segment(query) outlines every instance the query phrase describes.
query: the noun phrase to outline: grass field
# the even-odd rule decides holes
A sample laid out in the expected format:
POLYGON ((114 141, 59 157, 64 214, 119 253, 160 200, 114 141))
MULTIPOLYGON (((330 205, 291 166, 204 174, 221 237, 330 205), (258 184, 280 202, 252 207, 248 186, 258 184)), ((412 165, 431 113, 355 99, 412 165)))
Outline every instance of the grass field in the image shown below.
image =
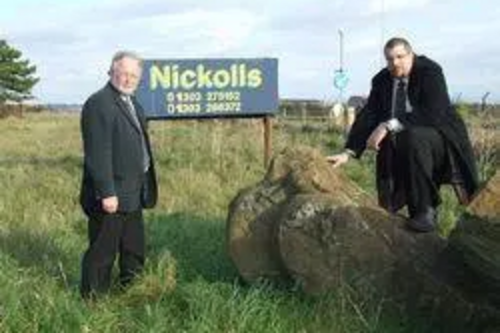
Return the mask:
MULTIPOLYGON (((240 189, 260 180, 264 173, 263 160, 262 127, 259 120, 154 122, 150 128, 159 176, 160 200, 158 207, 146 214, 148 257, 145 275, 126 293, 115 291, 108 297, 96 303, 86 304, 79 299, 78 288, 81 255, 86 247, 86 220, 78 205, 82 155, 78 115, 27 114, 25 118, 8 118, 0 121, 0 292, 0 332, 432 332, 429 327, 389 308, 383 300, 364 302, 347 288, 319 297, 308 297, 291 287, 266 284, 251 286, 242 284, 225 250, 225 222, 228 204, 240 189)), ((316 146, 327 154, 340 148, 343 142, 340 133, 316 124, 276 122, 273 134, 273 150, 278 151, 288 145, 304 144, 316 146)), ((353 162, 348 171, 349 176, 374 194, 372 171, 373 157, 369 153, 364 163, 353 162)), ((446 193, 442 213, 447 225, 459 215, 454 199, 446 193)))

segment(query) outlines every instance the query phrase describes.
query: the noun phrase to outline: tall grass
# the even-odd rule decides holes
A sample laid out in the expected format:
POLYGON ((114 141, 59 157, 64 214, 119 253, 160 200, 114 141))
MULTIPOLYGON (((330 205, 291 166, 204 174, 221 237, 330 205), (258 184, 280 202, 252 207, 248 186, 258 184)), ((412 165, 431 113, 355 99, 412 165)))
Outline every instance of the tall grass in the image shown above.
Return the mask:
MULTIPOLYGON (((263 284, 250 286, 242 283, 225 250, 225 222, 228 204, 240 188, 251 185, 264 175, 261 120, 153 122, 150 127, 159 176, 160 198, 158 207, 146 214, 148 258, 144 275, 128 291, 113 290, 110 295, 94 303, 83 303, 78 293, 81 254, 86 248, 86 221, 78 205, 82 153, 77 116, 40 114, 28 114, 24 119, 8 118, 0 121, 0 303, 0 332, 432 332, 430 328, 405 316, 385 304, 384 300, 367 301, 346 288, 321 297, 307 297, 292 287, 263 284)), ((273 148, 276 152, 289 145, 306 144, 316 146, 328 154, 340 149, 343 143, 341 133, 326 124, 299 124, 276 120, 273 129, 273 148)), ((374 193, 372 170, 374 157, 368 154, 366 163, 354 163, 348 174, 362 186, 374 193)))

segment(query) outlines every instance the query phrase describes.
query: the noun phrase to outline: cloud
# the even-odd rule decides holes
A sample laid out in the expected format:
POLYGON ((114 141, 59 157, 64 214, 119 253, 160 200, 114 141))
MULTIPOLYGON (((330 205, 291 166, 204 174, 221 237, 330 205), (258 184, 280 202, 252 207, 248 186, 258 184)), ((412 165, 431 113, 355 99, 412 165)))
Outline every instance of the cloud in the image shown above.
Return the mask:
POLYGON ((386 38, 395 35, 408 37, 418 52, 427 54, 441 63, 450 77, 450 86, 476 96, 484 85, 492 86, 498 81, 495 77, 500 65, 496 59, 499 51, 495 44, 500 26, 496 18, 500 12, 500 5, 485 1, 469 2, 458 5, 455 0, 430 1, 426 0, 375 0, 351 1, 295 0, 283 1, 255 0, 251 2, 240 0, 224 0, 208 3, 197 0, 142 0, 91 0, 68 2, 53 1, 48 5, 26 4, 20 7, 12 2, 4 13, 14 13, 12 17, 3 15, 0 32, 29 59, 37 65, 42 80, 35 90, 35 94, 46 101, 74 102, 81 101, 104 83, 111 56, 118 49, 132 49, 149 58, 279 57, 280 94, 289 97, 319 98, 335 94, 332 83, 333 72, 339 65, 339 28, 343 31, 344 64, 351 78, 345 94, 364 94, 368 92, 370 79, 383 65, 382 48, 386 38))
MULTIPOLYGON (((177 53, 177 56, 189 56, 189 52, 193 57, 193 53, 203 56, 208 56, 214 54, 219 54, 237 49, 247 42, 256 28, 259 18, 248 11, 230 9, 219 11, 199 9, 194 11, 165 15, 160 15, 148 18, 138 20, 137 25, 144 27, 143 32, 149 35, 149 37, 157 40, 163 39, 165 44, 172 42, 176 45, 182 45, 182 50, 176 49, 169 50, 166 48, 168 54, 177 53), (197 29, 193 29, 193 22, 196 22, 197 29)), ((159 48, 154 52, 158 54, 163 49, 159 48)))
POLYGON ((367 7, 367 12, 366 10, 365 15, 369 15, 390 14, 393 12, 398 12, 418 8, 424 7, 431 3, 431 0, 370 0, 367 7))

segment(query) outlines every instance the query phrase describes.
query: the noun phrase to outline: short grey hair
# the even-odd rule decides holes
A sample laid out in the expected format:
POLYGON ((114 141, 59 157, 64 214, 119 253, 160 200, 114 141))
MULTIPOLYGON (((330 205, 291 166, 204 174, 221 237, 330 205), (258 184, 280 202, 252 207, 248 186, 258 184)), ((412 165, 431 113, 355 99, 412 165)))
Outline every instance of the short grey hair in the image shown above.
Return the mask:
POLYGON ((135 52, 131 51, 123 50, 117 52, 113 55, 109 71, 110 73, 113 72, 113 71, 115 64, 125 58, 130 58, 138 61, 140 67, 142 68, 143 62, 142 58, 135 52))
POLYGON ((406 51, 410 52, 411 53, 413 52, 411 44, 405 38, 399 37, 393 37, 387 41, 384 47, 384 53, 386 53, 394 48, 399 45, 403 45, 406 51))

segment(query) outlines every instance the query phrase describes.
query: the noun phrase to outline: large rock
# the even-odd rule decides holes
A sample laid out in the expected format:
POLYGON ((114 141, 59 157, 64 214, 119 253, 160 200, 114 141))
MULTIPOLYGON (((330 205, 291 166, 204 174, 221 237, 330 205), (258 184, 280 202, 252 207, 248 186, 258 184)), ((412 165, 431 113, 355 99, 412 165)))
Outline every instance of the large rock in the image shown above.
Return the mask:
MULTIPOLYGON (((387 213, 376 206, 375 201, 340 172, 332 168, 317 150, 302 147, 283 151, 275 157, 264 179, 257 184, 240 192, 231 204, 227 224, 227 239, 230 256, 244 279, 251 282, 261 279, 293 278, 308 293, 320 293, 346 286, 359 295, 373 295, 379 299, 389 299, 411 312, 435 317, 445 323, 443 331, 479 332, 488 327, 500 328, 500 224, 497 205, 490 203, 499 198, 480 194, 475 198, 487 197, 488 204, 473 203, 469 213, 465 215, 451 235, 450 241, 441 238, 435 233, 415 233, 404 228, 404 217, 387 213)), ((498 193, 488 184, 488 193, 498 193)))
POLYGON ((404 216, 390 215, 384 211, 375 207, 343 206, 334 205, 328 196, 308 195, 300 195, 290 201, 279 227, 278 240, 283 265, 294 279, 301 284, 305 292, 316 294, 347 285, 357 291, 366 294, 376 294, 380 297, 398 299, 407 304, 425 304, 420 297, 428 297, 431 289, 436 296, 441 293, 441 284, 432 276, 440 272, 435 268, 447 243, 435 234, 420 234, 408 231, 404 226, 404 216))
POLYGON ((229 254, 244 279, 251 282, 261 278, 269 278, 274 279, 288 275, 284 269, 278 245, 277 232, 288 202, 297 195, 304 194, 328 194, 331 203, 340 206, 351 204, 374 205, 374 201, 362 190, 356 186, 343 175, 334 171, 319 151, 304 147, 286 149, 273 159, 265 177, 261 182, 249 188, 242 190, 230 204, 227 226, 227 241, 229 254))
POLYGON ((500 172, 497 170, 493 177, 482 187, 474 197, 467 210, 473 215, 483 218, 494 218, 500 216, 500 172))
POLYGON ((279 253, 276 242, 276 227, 279 220, 280 211, 285 202, 287 197, 284 189, 277 185, 264 182, 261 185, 241 191, 230 205, 227 227, 227 237, 228 251, 240 274, 247 281, 252 282, 262 278, 276 279, 282 277, 286 274, 282 267, 279 253))
POLYGON ((500 174, 497 170, 495 175, 482 187, 469 206, 466 213, 461 217, 449 238, 449 245, 447 250, 458 268, 453 276, 455 277, 453 282, 472 298, 478 298, 483 302, 500 308, 500 174))
POLYGON ((387 241, 390 236, 385 237, 384 233, 392 233, 392 227, 389 222, 387 214, 375 208, 363 208, 352 206, 340 206, 332 200, 332 195, 326 195, 310 194, 297 196, 290 201, 284 213, 284 217, 279 226, 278 241, 282 260, 284 265, 295 280, 300 282, 305 291, 309 293, 319 293, 331 290, 345 283, 357 282, 369 280, 373 283, 380 274, 384 275, 391 271, 396 257, 391 252, 391 245, 387 241), (375 229, 372 223, 379 223, 375 229))

